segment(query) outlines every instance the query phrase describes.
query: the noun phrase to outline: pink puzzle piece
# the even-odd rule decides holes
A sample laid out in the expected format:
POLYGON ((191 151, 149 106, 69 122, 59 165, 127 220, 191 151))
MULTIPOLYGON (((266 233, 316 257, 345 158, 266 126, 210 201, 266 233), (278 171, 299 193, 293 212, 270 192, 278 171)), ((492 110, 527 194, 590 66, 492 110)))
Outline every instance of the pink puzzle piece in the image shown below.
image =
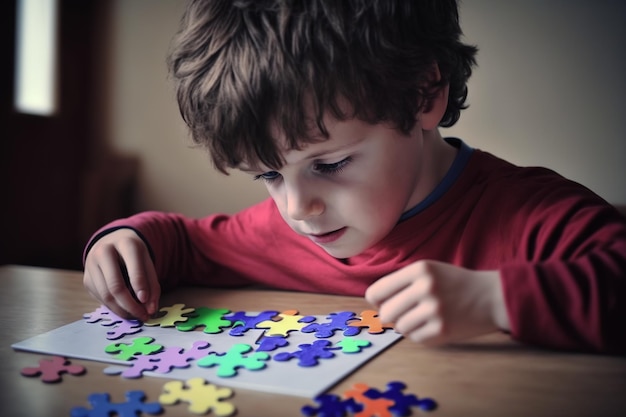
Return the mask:
POLYGON ((69 361, 65 358, 60 356, 53 356, 48 359, 41 359, 39 362, 39 367, 26 367, 21 370, 21 374, 25 376, 40 376, 41 381, 49 383, 58 382, 62 380, 61 374, 66 373, 74 375, 79 375, 83 374, 87 371, 83 366, 77 365, 71 365, 69 361))
POLYGON ((141 355, 136 356, 130 363, 130 367, 117 366, 105 368, 104 373, 110 375, 115 375, 119 374, 126 378, 138 378, 142 376, 143 372, 150 371, 160 373, 166 373, 170 372, 175 368, 185 368, 189 367, 191 361, 204 357, 209 353, 208 347, 211 345, 205 341, 198 341, 193 343, 192 348, 186 351, 182 348, 178 347, 170 347, 161 352, 155 354, 141 355))

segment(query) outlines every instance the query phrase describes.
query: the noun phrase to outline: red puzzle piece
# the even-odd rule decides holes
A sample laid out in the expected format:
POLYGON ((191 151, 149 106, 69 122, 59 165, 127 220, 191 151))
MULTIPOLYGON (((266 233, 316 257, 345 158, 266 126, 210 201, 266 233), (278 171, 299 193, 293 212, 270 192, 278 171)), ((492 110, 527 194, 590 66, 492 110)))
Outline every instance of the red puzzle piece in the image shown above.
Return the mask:
POLYGON ((39 362, 39 367, 26 367, 21 370, 21 374, 25 376, 41 376, 41 380, 44 382, 51 383, 61 381, 61 374, 66 373, 74 375, 80 375, 85 373, 86 371, 85 367, 78 365, 71 365, 69 361, 65 358, 60 356, 53 356, 49 359, 41 359, 39 362))

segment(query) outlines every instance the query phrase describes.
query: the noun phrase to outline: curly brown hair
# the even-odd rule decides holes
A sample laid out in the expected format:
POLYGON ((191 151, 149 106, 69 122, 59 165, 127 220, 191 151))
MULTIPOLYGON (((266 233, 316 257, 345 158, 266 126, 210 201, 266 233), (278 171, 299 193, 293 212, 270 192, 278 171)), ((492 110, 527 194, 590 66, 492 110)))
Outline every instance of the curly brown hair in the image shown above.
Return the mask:
POLYGON ((272 169, 278 169, 283 163, 280 147, 272 133, 277 128, 285 136, 287 149, 299 149, 305 144, 328 136, 323 120, 325 112, 340 120, 356 117, 370 123, 388 123, 406 133, 414 127, 417 115, 442 86, 449 85, 448 107, 439 125, 446 127, 454 124, 465 106, 468 79, 475 64, 476 47, 462 43, 456 0, 190 0, 168 56, 168 65, 175 84, 180 111, 196 143, 208 148, 215 166, 222 172, 244 163, 253 167, 260 163, 272 169), (432 78, 435 63, 439 67, 440 79, 432 78), (350 111, 339 105, 339 100, 347 100, 350 111))

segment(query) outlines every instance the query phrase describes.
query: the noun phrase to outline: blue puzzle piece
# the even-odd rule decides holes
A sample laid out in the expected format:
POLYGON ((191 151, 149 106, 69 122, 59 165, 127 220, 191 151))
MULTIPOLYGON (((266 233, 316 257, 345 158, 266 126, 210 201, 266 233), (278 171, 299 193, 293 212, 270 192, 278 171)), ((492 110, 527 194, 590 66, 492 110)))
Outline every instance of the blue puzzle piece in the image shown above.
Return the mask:
POLYGON ((315 337, 320 338, 329 338, 333 336, 336 331, 343 331, 343 336, 354 336, 359 334, 361 330, 359 327, 349 326, 348 321, 354 320, 356 315, 354 312, 345 311, 343 312, 337 312, 329 314, 327 318, 330 322, 322 323, 313 323, 306 326, 301 331, 305 333, 311 333, 315 332, 315 337))
POLYGON ((298 365, 304 367, 309 367, 318 365, 318 359, 328 359, 333 357, 336 355, 331 350, 337 350, 337 348, 332 348, 332 343, 327 340, 317 340, 311 344, 301 344, 298 346, 301 350, 293 352, 282 352, 273 356, 274 360, 279 361, 287 361, 293 358, 298 358, 298 365))
POLYGON ((247 315, 245 311, 240 311, 232 314, 223 316, 224 319, 233 323, 233 328, 229 331, 229 335, 234 336, 242 336, 247 331, 256 328, 256 325, 264 321, 270 320, 278 315, 279 311, 264 311, 256 315, 247 315))
POLYGON ((160 403, 144 403, 145 395, 144 391, 128 391, 126 394, 127 402, 123 403, 111 403, 109 394, 105 393, 96 393, 89 395, 88 399, 93 409, 87 409, 83 407, 74 407, 71 411, 71 417, 107 417, 114 415, 121 417, 136 417, 141 413, 145 413, 155 415, 162 413, 163 409, 160 403))
POLYGON ((424 411, 431 411, 437 408, 437 404, 433 399, 427 398, 419 399, 415 394, 404 394, 403 391, 406 387, 404 383, 397 381, 392 381, 387 384, 387 390, 383 392, 372 388, 363 393, 368 397, 373 399, 384 398, 394 401, 394 405, 388 408, 397 416, 408 416, 412 414, 411 407, 417 407, 424 411))
POLYGON ((289 345, 289 343, 284 336, 265 336, 255 343, 260 346, 255 351, 273 351, 279 348, 289 345))
POLYGON ((341 397, 331 394, 321 394, 313 399, 320 405, 316 407, 309 405, 302 407, 301 411, 303 415, 310 417, 314 416, 323 417, 342 417, 362 411, 363 407, 362 405, 357 403, 353 398, 346 400, 342 400, 341 397))

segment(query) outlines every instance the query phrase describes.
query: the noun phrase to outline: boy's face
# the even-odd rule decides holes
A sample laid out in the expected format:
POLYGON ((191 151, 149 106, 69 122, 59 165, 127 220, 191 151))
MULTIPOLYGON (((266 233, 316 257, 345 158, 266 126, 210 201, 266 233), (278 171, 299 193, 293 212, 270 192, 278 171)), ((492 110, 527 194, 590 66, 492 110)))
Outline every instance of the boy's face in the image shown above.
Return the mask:
POLYGON ((419 203, 436 185, 436 180, 430 172, 429 153, 430 146, 425 142, 419 121, 409 136, 383 124, 372 125, 356 119, 341 121, 328 118, 325 121, 330 139, 306 145, 302 150, 288 150, 283 153, 285 164, 279 170, 255 171, 251 173, 264 181, 283 218, 295 232, 310 239, 333 257, 344 258, 355 256, 384 238, 394 227, 403 212, 419 203))

